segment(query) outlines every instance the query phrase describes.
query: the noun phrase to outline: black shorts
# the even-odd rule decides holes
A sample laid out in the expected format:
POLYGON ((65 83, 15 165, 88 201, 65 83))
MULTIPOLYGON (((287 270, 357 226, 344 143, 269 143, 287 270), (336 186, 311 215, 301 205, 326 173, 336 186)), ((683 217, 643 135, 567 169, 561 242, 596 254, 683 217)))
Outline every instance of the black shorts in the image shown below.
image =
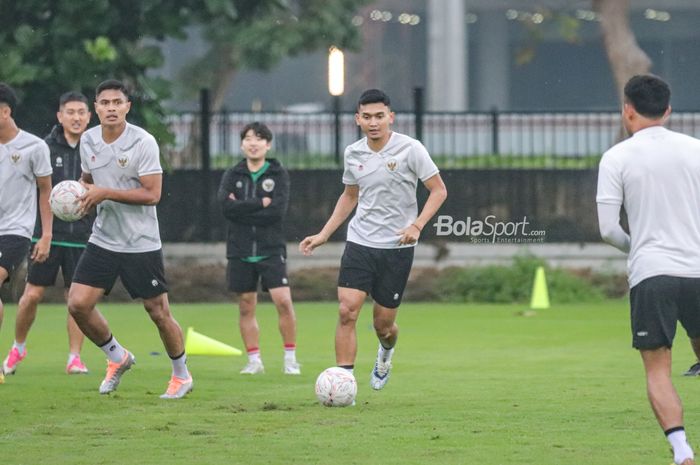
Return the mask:
POLYGON ((117 278, 121 278, 122 283, 132 298, 150 299, 168 291, 165 277, 162 250, 139 253, 122 253, 110 251, 89 242, 79 261, 73 277, 73 282, 105 290, 105 295, 109 294, 117 278))
POLYGON ((391 249, 382 249, 367 247, 351 242, 347 242, 341 261, 338 283, 339 287, 351 288, 364 291, 373 298, 376 303, 387 308, 396 308, 400 305, 412 266, 414 254, 414 247, 410 247, 391 249))
POLYGON ((81 247, 71 247, 52 245, 48 259, 42 263, 34 262, 29 260, 28 265, 27 282, 32 285, 45 287, 52 286, 55 284, 59 269, 61 269, 65 288, 70 287, 77 264, 85 248, 81 247))
POLYGON ((631 326, 633 338, 633 347, 642 350, 649 350, 664 347, 672 348, 678 320, 691 338, 700 337, 700 278, 685 278, 662 275, 645 279, 630 290, 631 318, 631 326))
POLYGON ((0 267, 4 268, 9 273, 8 283, 14 271, 16 271, 21 265, 28 254, 30 249, 31 243, 30 239, 22 236, 12 235, 0 236, 0 267))
POLYGON ((289 287, 289 282, 286 267, 286 258, 279 255, 273 256, 255 263, 244 262, 239 258, 230 258, 228 262, 227 271, 227 277, 228 287, 230 291, 238 293, 253 292, 257 292, 258 282, 261 281, 263 291, 280 287, 289 287))

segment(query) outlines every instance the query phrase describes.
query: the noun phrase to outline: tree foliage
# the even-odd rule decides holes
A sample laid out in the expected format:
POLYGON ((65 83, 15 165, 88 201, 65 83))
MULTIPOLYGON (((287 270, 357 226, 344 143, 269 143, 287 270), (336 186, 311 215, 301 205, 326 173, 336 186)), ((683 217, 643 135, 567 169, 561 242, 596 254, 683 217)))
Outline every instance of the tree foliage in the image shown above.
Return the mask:
POLYGON ((199 25, 210 47, 210 54, 193 66, 197 71, 189 82, 195 89, 209 85, 228 86, 235 71, 242 68, 268 69, 284 57, 334 44, 342 46, 356 45, 358 36, 350 20, 363 0, 96 0, 81 2, 70 0, 0 0, 0 81, 7 82, 18 91, 21 101, 16 117, 21 126, 40 135, 46 134, 55 120, 58 98, 66 90, 80 90, 92 100, 95 86, 104 79, 113 78, 125 81, 133 90, 134 104, 129 119, 146 127, 164 144, 171 140, 164 123, 165 112, 161 102, 170 97, 171 83, 147 72, 162 66, 163 57, 157 42, 168 37, 184 38, 188 26, 199 25))
POLYGON ((88 2, 77 2, 70 0, 0 0, 0 80, 12 85, 19 93, 21 102, 16 116, 21 126, 40 135, 46 134, 54 122, 59 96, 69 90, 80 90, 92 100, 95 86, 104 79, 115 78, 125 81, 133 90, 134 103, 130 119, 149 128, 163 142, 168 142, 169 138, 163 120, 164 112, 160 102, 169 95, 169 84, 161 79, 147 76, 147 71, 162 65, 163 58, 155 41, 170 36, 183 36, 183 30, 191 16, 191 2, 184 0, 92 0, 88 2))
MULTIPOLYGON (((622 98, 623 86, 632 75, 648 73, 651 68, 652 62, 645 52, 641 49, 632 30, 629 22, 630 0, 591 0, 590 4, 596 15, 596 19, 600 22, 601 37, 615 82, 618 93, 622 98)), ((527 39, 516 51, 515 60, 517 64, 526 64, 534 58, 537 44, 543 39, 545 24, 554 27, 560 36, 570 43, 578 43, 581 20, 566 10, 557 10, 553 8, 543 7, 538 10, 539 20, 534 22, 532 17, 522 23, 527 31, 527 39)))
POLYGON ((184 71, 182 81, 187 89, 194 90, 204 87, 212 88, 213 109, 219 108, 236 72, 242 69, 268 70, 279 62, 282 58, 329 47, 333 45, 349 49, 358 49, 360 37, 356 27, 352 25, 352 18, 368 0, 209 0, 204 2, 204 7, 197 15, 203 37, 209 45, 207 53, 199 59, 192 62, 184 71))

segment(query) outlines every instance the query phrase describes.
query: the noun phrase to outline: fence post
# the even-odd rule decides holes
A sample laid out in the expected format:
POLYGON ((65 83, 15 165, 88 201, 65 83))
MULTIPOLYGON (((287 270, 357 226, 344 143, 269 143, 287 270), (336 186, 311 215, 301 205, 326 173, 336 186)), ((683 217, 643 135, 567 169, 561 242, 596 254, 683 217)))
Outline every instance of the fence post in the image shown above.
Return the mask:
POLYGON ((341 112, 341 99, 340 95, 331 97, 333 98, 334 129, 334 152, 335 162, 337 166, 341 166, 341 118, 340 120, 341 112))
POLYGON ((211 237, 210 205, 211 179, 210 129, 210 117, 211 119, 209 89, 200 89, 200 129, 201 173, 202 180, 201 187, 202 204, 201 213, 202 240, 209 241, 211 237))
POLYGON ((492 139, 492 150, 494 155, 500 155, 499 142, 499 113, 498 108, 494 106, 491 110, 491 117, 492 139))
POLYGON ((222 152, 228 156, 230 153, 229 134, 229 130, 228 111, 224 108, 222 108, 220 121, 221 129, 220 127, 221 144, 220 148, 222 152))
POLYGON ((424 105, 424 89, 421 87, 414 87, 414 107, 415 129, 415 136, 417 140, 423 142, 423 127, 424 105))

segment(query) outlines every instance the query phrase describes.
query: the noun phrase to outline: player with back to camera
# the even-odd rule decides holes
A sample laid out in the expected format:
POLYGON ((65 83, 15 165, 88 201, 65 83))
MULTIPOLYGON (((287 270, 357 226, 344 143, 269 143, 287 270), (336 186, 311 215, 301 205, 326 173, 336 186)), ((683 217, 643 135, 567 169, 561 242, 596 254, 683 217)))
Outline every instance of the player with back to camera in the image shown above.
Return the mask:
POLYGON ((622 112, 623 125, 631 137, 608 150, 600 161, 597 195, 597 206, 601 236, 605 241, 628 254, 628 277, 630 289, 632 344, 640 353, 646 373, 647 395, 657 420, 673 449, 674 462, 679 465, 695 465, 694 453, 687 441, 684 426, 682 404, 671 380, 672 347, 678 320, 694 343, 700 342, 700 203, 700 140, 668 130, 664 126, 671 112, 669 87, 662 79, 651 75, 639 75, 631 78, 625 85, 622 112), (619 225, 621 205, 626 209, 629 225, 629 236, 619 225))
POLYGON ((145 309, 156 326, 172 364, 172 374, 166 392, 160 397, 166 399, 180 399, 193 389, 193 380, 187 368, 182 330, 170 311, 156 208, 161 196, 162 178, 159 149, 155 138, 143 129, 127 122, 126 117, 131 107, 128 90, 124 84, 116 80, 107 80, 97 86, 95 94, 95 110, 101 124, 83 133, 80 149, 84 184, 88 191, 80 198, 83 210, 88 211, 97 205, 97 215, 88 244, 77 266, 69 292, 68 307, 83 333, 105 353, 109 360, 106 375, 99 388, 100 394, 107 394, 116 390, 124 373, 136 362, 133 354, 123 347, 113 335, 104 316, 94 307, 101 296, 110 292, 118 276, 132 298, 141 298, 145 309))
MULTIPOLYGON (((47 287, 54 285, 60 268, 62 272, 66 301, 75 267, 89 237, 93 216, 87 215, 81 219, 70 223, 54 217, 50 253, 48 259, 41 263, 30 261, 28 267, 27 280, 23 294, 19 301, 15 325, 15 340, 2 366, 4 374, 14 374, 18 365, 27 355, 26 340, 31 327, 36 317, 38 304, 42 300, 47 287)), ((88 107, 88 99, 80 92, 67 92, 60 96, 57 116, 58 122, 45 140, 50 150, 51 165, 53 170, 52 183, 55 186, 63 180, 78 180, 81 175, 79 144, 80 138, 90 121, 91 114, 88 107)), ((69 341, 69 352, 66 370, 67 374, 84 374, 89 371, 79 357, 84 337, 71 315, 67 315, 67 329, 69 341)), ((32 242, 37 242, 42 235, 41 221, 37 221, 32 242)))
MULTIPOLYGON (((13 89, 4 83, 0 83, 0 213, 0 285, 9 280, 25 258, 31 247, 31 239, 37 217, 37 205, 43 233, 31 251, 30 260, 39 263, 43 262, 49 257, 53 216, 49 204, 52 171, 48 146, 43 140, 19 128, 13 118, 17 105, 17 98, 13 89)), ((4 310, 3 304, 0 299, 0 326, 2 322, 4 310)), ((4 382, 4 373, 0 369, 0 383, 4 382)))
POLYGON ((382 389, 389 379, 395 345, 397 341, 399 329, 396 323, 397 310, 401 302, 413 261, 414 250, 423 229, 446 199, 447 191, 437 167, 422 144, 411 137, 392 131, 394 116, 388 96, 382 90, 372 89, 364 92, 359 99, 355 120, 366 136, 345 149, 343 181, 345 187, 330 218, 318 234, 304 238, 298 246, 303 255, 311 255, 313 250, 328 241, 329 237, 339 228, 357 206, 357 211, 348 226, 346 247, 341 261, 338 282, 339 316, 335 337, 336 365, 353 372, 357 349, 356 325, 362 305, 368 295, 374 299, 373 324, 379 343, 377 356, 370 378, 370 386, 376 390, 382 389), (416 193, 418 179, 430 192, 427 200, 419 215, 416 193))
POLYGON ((283 229, 283 221, 287 210, 289 195, 289 177, 287 172, 277 160, 266 156, 271 147, 272 133, 266 125, 255 121, 241 129, 241 147, 245 159, 224 173, 218 191, 218 199, 228 223, 227 254, 228 261, 227 274, 229 289, 239 295, 239 327, 248 355, 248 363, 239 373, 252 375, 265 372, 259 348, 259 327, 255 316, 258 282, 262 281, 263 289, 268 291, 279 315, 279 328, 284 344, 283 373, 290 375, 300 375, 300 367, 296 359, 296 321, 286 269, 286 244, 283 229))

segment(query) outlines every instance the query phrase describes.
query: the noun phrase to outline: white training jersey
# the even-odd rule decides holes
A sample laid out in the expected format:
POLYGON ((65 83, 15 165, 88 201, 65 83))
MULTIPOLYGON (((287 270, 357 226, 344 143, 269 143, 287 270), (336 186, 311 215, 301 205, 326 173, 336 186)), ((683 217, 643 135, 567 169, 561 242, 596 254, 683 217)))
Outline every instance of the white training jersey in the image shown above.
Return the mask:
MULTIPOLYGON (((95 186, 121 190, 128 190, 142 187, 139 177, 143 176, 162 173, 158 146, 154 137, 140 127, 127 123, 125 130, 118 139, 108 145, 102 138, 101 126, 92 127, 82 135, 80 146, 81 164, 83 171, 91 175, 95 186)), ((161 249, 161 242, 155 205, 134 205, 105 200, 97 206, 97 216, 89 242, 113 252, 134 253, 155 251, 161 249)))
POLYGON ((392 132, 389 140, 380 152, 375 152, 369 148, 366 137, 345 148, 343 182, 347 185, 357 185, 359 189, 359 197, 356 212, 348 227, 347 240, 365 246, 384 249, 411 247, 416 244, 399 245, 400 231, 413 223, 418 215, 418 208, 416 196, 417 180, 425 181, 440 172, 424 146, 417 140, 403 134, 392 132))
POLYGON ((34 229, 37 216, 37 188, 36 177, 51 176, 52 172, 49 148, 43 140, 25 131, 21 130, 12 140, 5 144, 0 144, 0 235, 17 235, 31 239, 34 229))
POLYGON ((628 279, 631 287, 648 278, 660 275, 700 278, 700 140, 656 126, 637 132, 630 138, 614 146, 605 153, 600 163, 597 196, 597 202, 603 204, 624 205, 628 217, 631 243, 628 259, 628 279))

